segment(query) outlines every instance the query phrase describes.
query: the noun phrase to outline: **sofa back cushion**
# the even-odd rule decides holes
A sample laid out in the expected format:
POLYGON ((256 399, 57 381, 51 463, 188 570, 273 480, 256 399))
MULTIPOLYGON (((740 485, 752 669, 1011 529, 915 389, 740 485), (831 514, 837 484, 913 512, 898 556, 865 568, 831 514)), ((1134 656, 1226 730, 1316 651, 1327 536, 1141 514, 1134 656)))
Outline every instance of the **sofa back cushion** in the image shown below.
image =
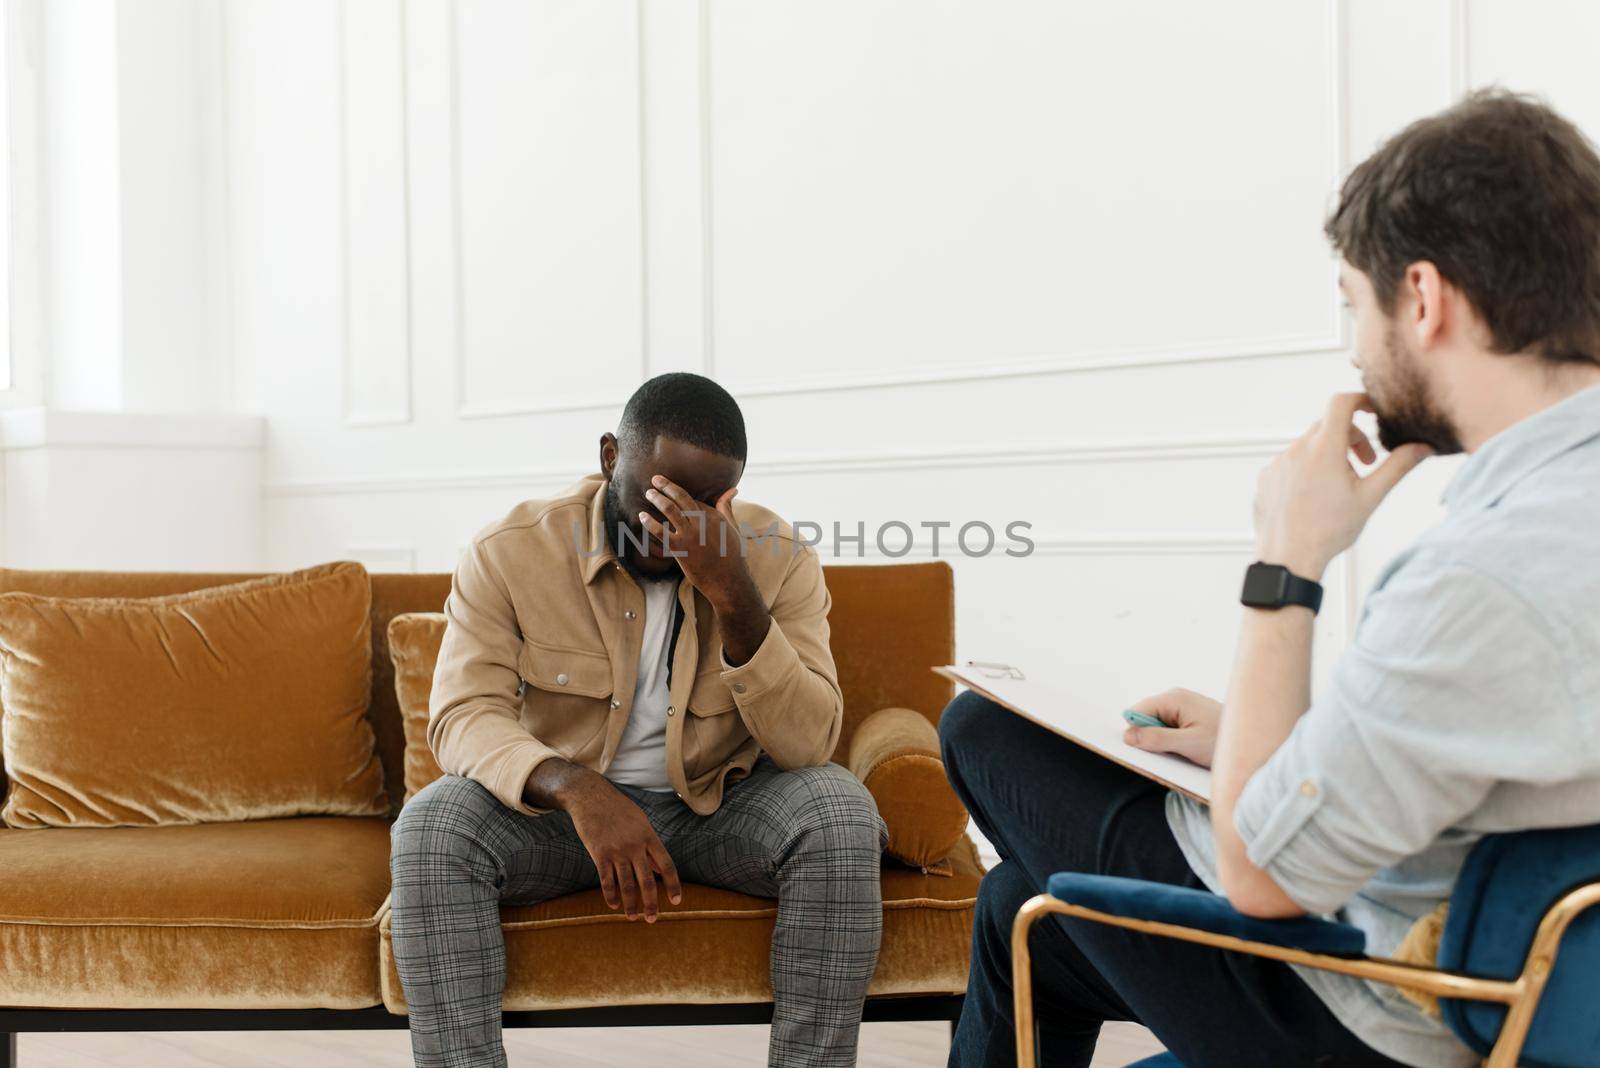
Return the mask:
MULTIPOLYGON (((914 709, 934 725, 952 694, 952 685, 929 668, 953 662, 954 652, 953 583, 947 563, 924 564, 827 566, 824 575, 834 602, 829 616, 831 643, 845 704, 843 732, 833 759, 843 763, 860 722, 885 706, 914 709)), ((405 736, 405 800, 442 774, 429 748, 426 735, 432 679, 446 624, 443 613, 429 612, 394 616, 388 628, 388 642, 394 669, 395 685, 405 736)), ((960 835, 966 823, 957 803, 960 835)))
MULTIPOLYGON (((410 574, 382 573, 370 575, 371 599, 372 684, 368 717, 376 737, 392 814, 398 811, 404 791, 403 770, 404 735, 396 697, 395 679, 387 642, 387 625, 394 616, 409 612, 441 612, 452 582, 449 573, 410 574)), ((187 592, 263 577, 252 573, 72 571, 8 569, 0 568, 0 593, 25 592, 61 597, 151 597, 187 592)), ((0 796, 7 785, 2 748, 0 744, 0 796)))
POLYGON ((446 626, 446 617, 441 613, 412 613, 395 617, 389 624, 388 642, 394 668, 395 688, 405 736, 404 769, 404 801, 444 774, 434 757, 427 739, 427 731, 432 681, 446 626))
POLYGON ((832 759, 844 764, 858 724, 881 708, 894 707, 914 709, 935 725, 954 694, 954 684, 930 669, 955 662, 955 612, 952 568, 944 560, 912 563, 824 566, 825 580, 833 601, 829 615, 830 639, 844 701, 844 725, 832 759))
MULTIPOLYGON (((953 684, 928 670, 929 665, 953 663, 955 634, 953 577, 948 563, 934 561, 883 565, 828 565, 824 569, 833 604, 830 616, 831 644, 845 701, 844 726, 834 760, 845 758, 857 723, 878 709, 891 706, 915 709, 934 723, 953 694, 953 684)), ((403 613, 441 613, 452 584, 450 573, 371 574, 371 690, 369 715, 383 766, 392 815, 406 796, 405 724, 397 700, 397 682, 388 642, 390 620, 403 613)), ((66 597, 146 597, 185 592, 258 577, 240 573, 59 571, 0 569, 0 592, 19 591, 66 597)), ((0 758, 0 790, 5 786, 4 760, 0 758)))
POLYGON ((223 822, 318 814, 381 817, 389 808, 367 711, 371 683, 370 586, 360 564, 338 563, 186 593, 144 598, 75 598, 16 592, 0 594, 0 688, 9 783, 1 816, 12 827, 93 827, 223 822))

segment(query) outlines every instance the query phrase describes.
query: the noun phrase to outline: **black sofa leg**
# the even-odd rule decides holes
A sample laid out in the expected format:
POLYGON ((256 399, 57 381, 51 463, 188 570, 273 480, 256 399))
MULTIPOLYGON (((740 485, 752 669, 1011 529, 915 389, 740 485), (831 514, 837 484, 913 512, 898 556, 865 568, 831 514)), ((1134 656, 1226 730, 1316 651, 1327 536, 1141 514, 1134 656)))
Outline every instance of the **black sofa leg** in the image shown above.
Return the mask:
POLYGON ((18 1035, 13 1032, 0 1032, 0 1068, 18 1068, 19 1063, 17 1049, 18 1035))

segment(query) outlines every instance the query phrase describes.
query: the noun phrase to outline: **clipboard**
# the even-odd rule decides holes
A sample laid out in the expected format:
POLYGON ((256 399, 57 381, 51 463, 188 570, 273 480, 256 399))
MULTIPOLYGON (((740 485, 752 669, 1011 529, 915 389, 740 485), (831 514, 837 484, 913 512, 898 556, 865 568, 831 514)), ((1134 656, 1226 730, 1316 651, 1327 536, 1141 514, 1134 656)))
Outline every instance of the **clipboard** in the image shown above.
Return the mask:
POLYGON ((1210 803, 1211 771, 1173 754, 1147 752, 1128 745, 1121 738, 1126 726, 1118 713, 1071 694, 1068 690, 1049 681, 1028 679, 1021 670, 1007 664, 970 661, 965 665, 934 667, 932 671, 974 691, 1014 713, 1150 780, 1202 803, 1210 803))

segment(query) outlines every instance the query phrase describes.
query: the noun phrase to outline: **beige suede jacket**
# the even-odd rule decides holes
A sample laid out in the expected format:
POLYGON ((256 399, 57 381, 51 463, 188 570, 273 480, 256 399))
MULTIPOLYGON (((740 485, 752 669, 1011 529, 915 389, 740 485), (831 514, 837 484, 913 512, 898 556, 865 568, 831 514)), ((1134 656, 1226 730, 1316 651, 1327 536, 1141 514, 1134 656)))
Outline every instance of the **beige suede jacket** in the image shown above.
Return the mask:
MULTIPOLYGON (((611 765, 631 709, 644 621, 644 592, 617 560, 604 530, 604 479, 594 474, 552 499, 526 501, 475 536, 456 570, 445 611, 448 621, 432 685, 427 741, 443 771, 479 781, 508 807, 532 816, 548 811, 525 804, 523 786, 538 764, 556 755, 602 773, 611 765)), ((826 763, 837 744, 842 724, 842 699, 829 646, 829 595, 815 550, 797 542, 791 527, 765 508, 735 498, 732 509, 743 530, 747 566, 772 614, 773 624, 755 655, 733 669, 723 660, 719 624, 709 603, 685 581, 678 587, 684 618, 673 653, 666 738, 666 765, 671 786, 696 813, 709 814, 719 807, 725 781, 747 775, 762 750, 785 769, 826 763)))

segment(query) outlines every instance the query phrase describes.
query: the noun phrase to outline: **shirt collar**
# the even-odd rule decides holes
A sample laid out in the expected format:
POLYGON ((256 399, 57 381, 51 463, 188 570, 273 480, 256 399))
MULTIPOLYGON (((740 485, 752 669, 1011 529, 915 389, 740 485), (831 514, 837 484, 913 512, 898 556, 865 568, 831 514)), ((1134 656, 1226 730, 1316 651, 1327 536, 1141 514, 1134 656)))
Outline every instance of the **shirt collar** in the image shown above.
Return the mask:
POLYGON ((1600 385, 1583 390, 1495 434, 1470 456, 1446 488, 1442 499, 1452 514, 1495 506, 1517 483, 1553 459, 1600 435, 1600 385))
POLYGON ((602 476, 588 503, 588 529, 583 561, 585 583, 590 584, 605 568, 617 565, 617 560, 611 541, 605 528, 605 509, 604 504, 607 482, 602 476))

